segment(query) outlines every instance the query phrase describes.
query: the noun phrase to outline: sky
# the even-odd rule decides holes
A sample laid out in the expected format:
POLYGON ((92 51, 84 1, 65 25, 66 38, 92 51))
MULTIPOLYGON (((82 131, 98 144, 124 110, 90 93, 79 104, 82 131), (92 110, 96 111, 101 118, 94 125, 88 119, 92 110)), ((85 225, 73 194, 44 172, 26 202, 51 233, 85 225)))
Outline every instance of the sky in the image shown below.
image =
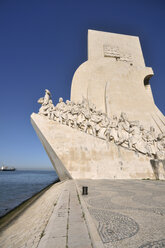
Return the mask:
POLYGON ((82 0, 39 0, 41 1, 33 0, 0 0, 0 107, 0 165, 3 163, 10 166, 14 166, 18 169, 54 169, 30 122, 30 116, 32 112, 37 113, 40 106, 36 101, 43 96, 46 88, 51 91, 54 103, 57 104, 58 98, 62 96, 64 100, 70 99, 70 91, 73 74, 80 64, 87 60, 87 30, 91 29, 108 32, 139 36, 146 65, 153 68, 155 75, 151 78, 150 82, 155 102, 159 109, 165 114, 165 82, 164 78, 165 66, 165 0, 82 0))

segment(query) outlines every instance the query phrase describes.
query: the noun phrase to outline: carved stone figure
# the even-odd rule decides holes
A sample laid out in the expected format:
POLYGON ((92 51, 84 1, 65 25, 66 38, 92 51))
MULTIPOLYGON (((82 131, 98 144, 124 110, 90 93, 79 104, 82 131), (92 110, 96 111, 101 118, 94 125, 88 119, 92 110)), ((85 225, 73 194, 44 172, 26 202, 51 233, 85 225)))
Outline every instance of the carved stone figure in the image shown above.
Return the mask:
POLYGON ((163 160, 165 159, 165 133, 160 133, 157 138, 157 143, 156 145, 157 149, 156 154, 156 158, 163 160))
POLYGON ((39 110, 39 114, 42 115, 50 117, 49 113, 51 109, 52 111, 54 106, 52 101, 51 98, 51 94, 49 90, 45 89, 45 96, 40 98, 38 101, 39 104, 41 104, 41 106, 39 110))
POLYGON ((137 144, 142 137, 140 130, 139 123, 138 121, 133 121, 135 122, 131 122, 130 125, 130 129, 129 131, 130 135, 128 140, 129 142, 129 147, 130 149, 134 149, 135 148, 135 144, 137 144))
POLYGON ((128 141, 129 137, 130 127, 128 119, 126 113, 123 113, 122 111, 118 124, 118 141, 115 143, 119 145, 124 145, 128 146, 128 141))
POLYGON ((118 142, 119 138, 118 140, 118 121, 117 116, 113 115, 113 118, 110 122, 110 126, 109 124, 110 130, 110 138, 109 136, 110 141, 113 140, 115 141, 113 142, 118 142))
POLYGON ((110 134, 111 130, 109 125, 106 129, 105 133, 106 141, 109 142, 110 140, 110 134))
POLYGON ((85 127, 84 131, 89 134, 92 135, 94 134, 93 129, 91 118, 90 111, 89 113, 88 111, 84 113, 85 117, 85 119, 86 119, 84 123, 85 127))
POLYGON ((109 124, 109 121, 106 116, 104 116, 101 121, 100 124, 100 128, 98 132, 98 137, 102 139, 106 139, 106 131, 109 124))
POLYGON ((85 125, 85 120, 86 120, 84 115, 82 111, 80 110, 77 117, 77 124, 78 128, 82 131, 83 131, 85 127, 84 123, 85 125))
POLYGON ((139 127, 140 132, 139 137, 139 138, 135 144, 134 145, 135 149, 140 152, 144 154, 148 153, 147 152, 146 146, 146 142, 144 141, 143 136, 146 132, 146 131, 142 125, 139 127))
POLYGON ((49 120, 50 119, 52 118, 52 113, 54 109, 54 106, 52 101, 50 98, 48 105, 49 106, 47 110, 49 120))
POLYGON ((65 107, 67 105, 63 102, 63 98, 61 96, 59 99, 59 102, 56 106, 58 109, 62 111, 65 107))
POLYGON ((43 103, 44 106, 48 104, 49 104, 49 100, 51 99, 51 94, 49 90, 45 89, 45 94, 44 98, 43 103))
POLYGON ((96 112, 92 111, 95 113, 92 113, 91 117, 91 121, 93 129, 93 134, 94 136, 98 136, 99 131, 101 127, 100 127, 99 123, 102 121, 102 117, 97 115, 96 112))
POLYGON ((56 108, 58 107, 54 107, 53 114, 53 120, 59 122, 59 115, 60 111, 56 108))
POLYGON ((155 130, 151 125, 150 129, 151 130, 147 132, 144 138, 145 138, 146 144, 146 149, 149 156, 154 155, 156 155, 156 151, 155 142, 156 138, 155 131, 155 130))

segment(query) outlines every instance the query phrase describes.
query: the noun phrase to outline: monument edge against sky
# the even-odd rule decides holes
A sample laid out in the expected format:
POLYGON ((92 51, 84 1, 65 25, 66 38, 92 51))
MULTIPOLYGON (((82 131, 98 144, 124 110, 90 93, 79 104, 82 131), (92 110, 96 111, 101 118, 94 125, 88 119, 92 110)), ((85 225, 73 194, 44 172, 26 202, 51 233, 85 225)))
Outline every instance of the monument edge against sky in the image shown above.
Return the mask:
POLYGON ((63 180, 67 178, 89 178, 93 179, 124 178, 153 178, 165 179, 164 167, 165 151, 165 120, 164 116, 155 105, 150 86, 149 80, 153 75, 152 68, 146 67, 138 37, 91 30, 88 30, 88 60, 81 65, 76 71, 73 77, 71 89, 71 101, 64 103, 62 99, 56 106, 53 105, 49 91, 46 91, 45 97, 38 101, 42 104, 38 114, 31 114, 31 122, 47 153, 60 179, 63 180))

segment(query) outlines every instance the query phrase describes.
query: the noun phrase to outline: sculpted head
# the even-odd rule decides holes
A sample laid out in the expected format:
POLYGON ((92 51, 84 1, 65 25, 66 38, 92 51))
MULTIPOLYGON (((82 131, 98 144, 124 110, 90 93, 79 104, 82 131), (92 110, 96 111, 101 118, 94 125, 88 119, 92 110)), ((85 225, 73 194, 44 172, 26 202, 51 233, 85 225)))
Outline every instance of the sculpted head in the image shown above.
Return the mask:
POLYGON ((120 117, 121 117, 122 120, 128 120, 128 118, 125 112, 122 112, 120 117))
POLYGON ((132 121, 130 124, 131 127, 135 126, 139 126, 139 121, 132 121))
POLYGON ((161 133, 159 133, 157 139, 160 140, 163 138, 163 134, 161 133))
POLYGON ((144 129, 143 125, 140 125, 140 131, 144 131, 144 129))
POLYGON ((100 117, 102 114, 101 110, 98 110, 97 113, 100 117))
POLYGON ((117 120, 117 116, 115 115, 113 115, 113 120, 117 120))
POLYGON ((150 132, 154 132, 155 130, 156 129, 152 126, 150 126, 150 132))
POLYGON ((63 98, 61 96, 59 99, 59 103, 63 102, 63 98))
POLYGON ((157 139, 158 141, 162 141, 164 144, 165 146, 165 133, 163 132, 164 133, 159 133, 157 139))
POLYGON ((82 104, 81 100, 80 102, 79 100, 77 103, 77 106, 79 106, 79 108, 82 104))

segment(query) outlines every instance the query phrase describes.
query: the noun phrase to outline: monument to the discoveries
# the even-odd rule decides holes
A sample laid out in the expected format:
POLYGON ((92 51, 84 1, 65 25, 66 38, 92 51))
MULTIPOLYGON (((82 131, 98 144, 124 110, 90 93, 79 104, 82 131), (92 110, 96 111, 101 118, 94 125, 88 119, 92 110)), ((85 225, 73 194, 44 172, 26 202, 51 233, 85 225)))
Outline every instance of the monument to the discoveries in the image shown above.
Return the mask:
POLYGON ((164 116, 155 105, 150 87, 149 80, 153 73, 152 68, 146 67, 144 61, 138 37, 88 30, 88 60, 79 67, 75 73, 73 78, 71 90, 71 100, 64 103, 61 97, 58 104, 54 107, 51 97, 51 93, 45 89, 45 96, 37 101, 41 104, 40 113, 31 115, 31 122, 39 137, 58 175, 61 180, 68 178, 88 178, 92 179, 111 178, 148 178, 165 179, 165 120, 164 116))

